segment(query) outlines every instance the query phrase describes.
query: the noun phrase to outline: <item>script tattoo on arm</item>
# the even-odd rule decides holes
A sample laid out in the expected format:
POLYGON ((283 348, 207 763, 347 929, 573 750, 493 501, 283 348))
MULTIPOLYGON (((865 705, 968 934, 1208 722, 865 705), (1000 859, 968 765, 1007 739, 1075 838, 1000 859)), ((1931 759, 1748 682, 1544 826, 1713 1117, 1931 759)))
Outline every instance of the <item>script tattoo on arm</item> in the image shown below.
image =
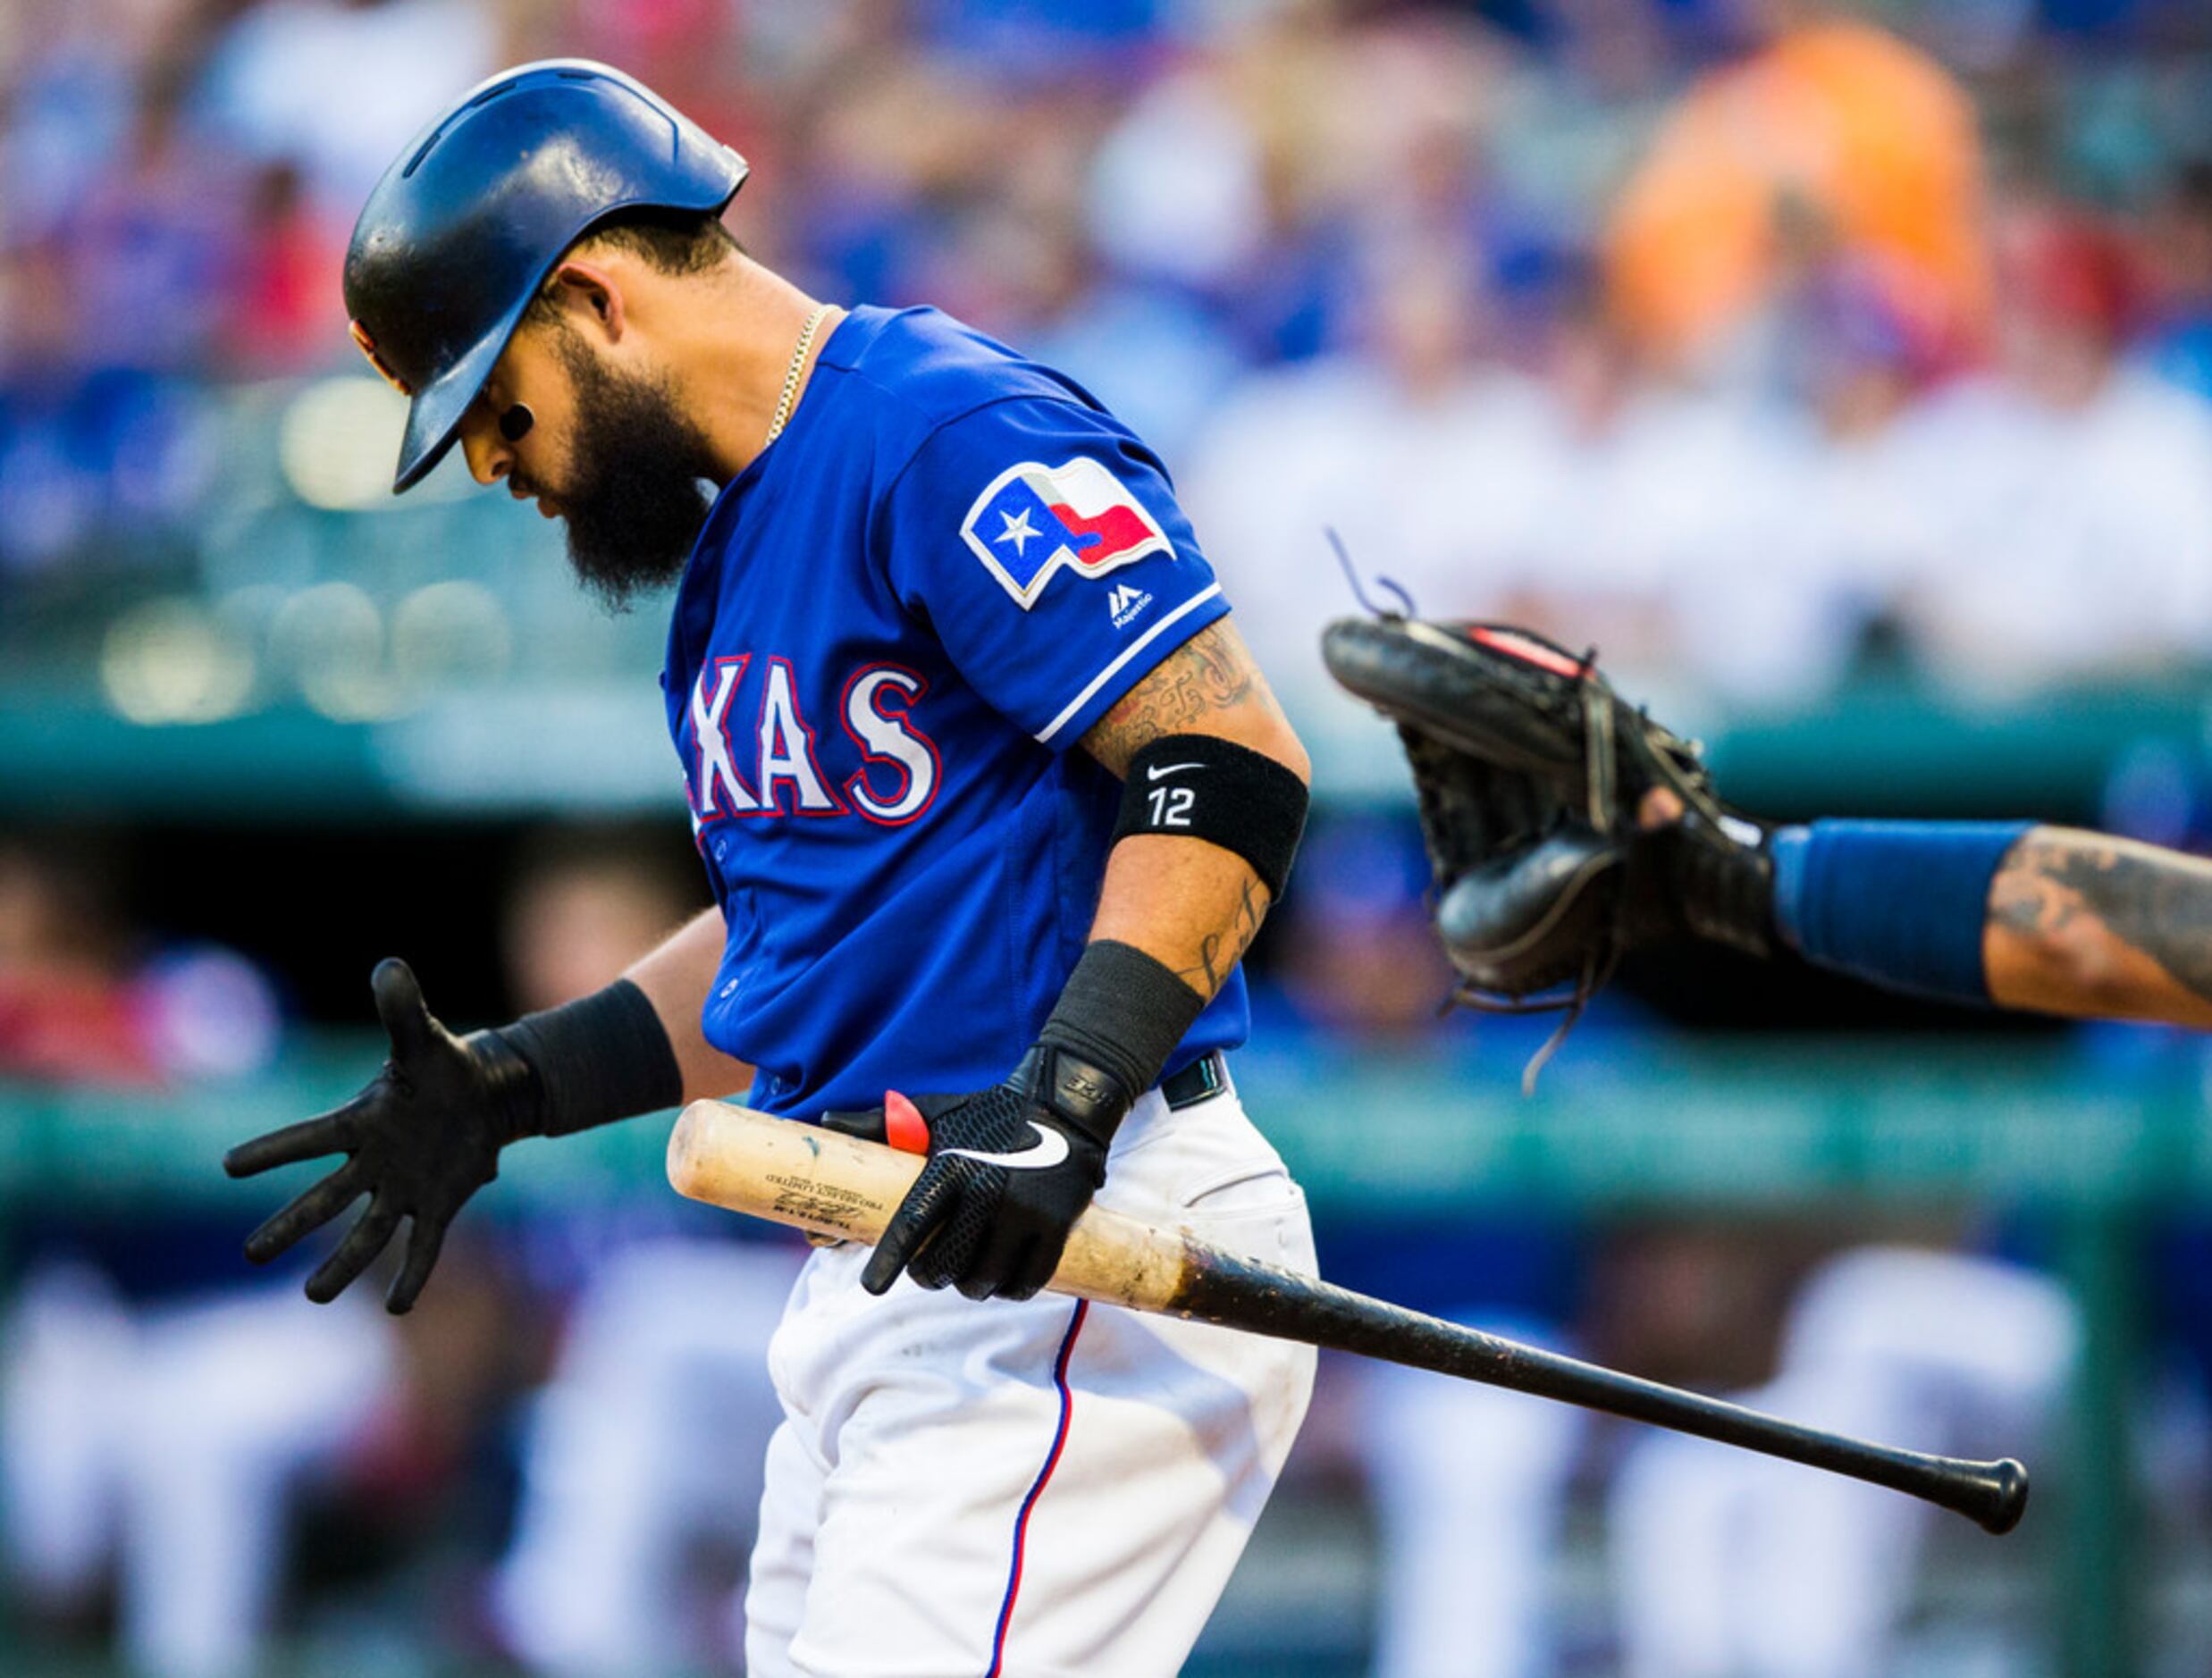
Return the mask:
POLYGON ((1221 619, 1203 629, 1160 663, 1085 734, 1082 744, 1116 776, 1125 776, 1135 752, 1154 739, 1182 732, 1232 733, 1218 725, 1240 712, 1257 710, 1268 723, 1288 727, 1272 692, 1230 620, 1221 619))
POLYGON ((2019 940, 2024 949, 2061 952, 2089 994, 2065 1011, 2125 1013, 2199 1023, 2199 1011, 2212 1003, 2212 863, 2140 843, 2082 831, 2039 827, 2016 845, 1991 884, 1988 913, 1992 932, 2019 940), (2160 977, 2182 994, 2160 996, 2160 977), (2129 977, 2149 970, 2149 984, 2129 977))
POLYGON ((1223 930, 1207 933, 1200 939, 1196 961, 1177 969, 1177 975, 1199 995, 1209 1002, 1224 985, 1249 949, 1267 910, 1266 894, 1254 877, 1248 877, 1241 882, 1241 898, 1232 923, 1223 930))

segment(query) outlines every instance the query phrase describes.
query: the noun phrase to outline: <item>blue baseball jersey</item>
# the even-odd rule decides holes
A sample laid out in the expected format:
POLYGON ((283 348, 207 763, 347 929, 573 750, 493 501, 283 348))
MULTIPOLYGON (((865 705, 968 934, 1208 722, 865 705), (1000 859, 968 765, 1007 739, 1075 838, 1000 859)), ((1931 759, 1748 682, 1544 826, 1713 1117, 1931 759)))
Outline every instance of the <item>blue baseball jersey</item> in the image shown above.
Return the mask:
MULTIPOLYGON (((917 1095, 980 1089, 1007 1075, 1042 1025, 1088 939, 1121 796, 1121 783, 1075 744, 1115 701, 1182 642, 1229 610, 1157 458, 1081 387, 935 311, 859 308, 835 328, 784 434, 727 486, 713 508, 677 591, 662 683, 700 850, 728 925, 727 949, 702 1014, 708 1041, 758 1069, 753 1105, 798 1118, 879 1103, 887 1087, 917 1095)), ((1249 1011, 1240 974, 1209 1004, 1165 1070, 1244 1040, 1249 1011)))

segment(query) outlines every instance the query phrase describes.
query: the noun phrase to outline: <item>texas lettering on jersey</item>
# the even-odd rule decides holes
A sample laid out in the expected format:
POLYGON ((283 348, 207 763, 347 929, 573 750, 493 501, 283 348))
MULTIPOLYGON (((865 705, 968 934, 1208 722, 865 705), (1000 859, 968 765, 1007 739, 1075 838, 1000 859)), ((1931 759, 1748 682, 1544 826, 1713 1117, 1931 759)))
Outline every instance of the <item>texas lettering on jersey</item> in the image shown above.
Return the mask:
POLYGON ((742 653, 718 657, 699 672, 690 691, 686 727, 687 786, 694 824, 700 827, 718 819, 782 816, 861 818, 882 826, 905 826, 929 810, 942 778, 937 746, 913 720, 912 709, 929 691, 926 678, 896 663, 874 663, 854 670, 842 684, 831 739, 822 739, 803 710, 797 675, 787 658, 742 653))

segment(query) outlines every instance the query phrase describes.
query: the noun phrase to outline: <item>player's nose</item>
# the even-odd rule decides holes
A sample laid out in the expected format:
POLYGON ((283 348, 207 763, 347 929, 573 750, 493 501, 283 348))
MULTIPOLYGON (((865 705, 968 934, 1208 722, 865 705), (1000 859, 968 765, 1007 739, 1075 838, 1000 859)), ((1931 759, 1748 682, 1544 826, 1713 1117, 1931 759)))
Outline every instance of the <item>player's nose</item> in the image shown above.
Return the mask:
POLYGON ((514 466, 512 451, 493 424, 473 414, 464 421, 460 440, 470 474, 479 484, 491 485, 507 476, 514 466))

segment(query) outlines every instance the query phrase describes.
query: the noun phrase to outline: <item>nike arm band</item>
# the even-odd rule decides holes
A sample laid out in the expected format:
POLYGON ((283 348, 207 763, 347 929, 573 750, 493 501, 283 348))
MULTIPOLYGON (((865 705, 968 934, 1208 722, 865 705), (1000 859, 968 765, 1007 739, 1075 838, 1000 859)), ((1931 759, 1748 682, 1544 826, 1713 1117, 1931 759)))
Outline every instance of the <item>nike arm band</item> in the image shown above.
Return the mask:
POLYGON ((1308 802, 1308 791, 1298 774, 1267 755, 1215 735, 1186 734, 1159 737, 1141 748, 1131 760, 1114 843, 1137 834, 1199 838, 1243 857, 1267 888, 1271 900, 1280 896, 1303 831, 1308 802))

